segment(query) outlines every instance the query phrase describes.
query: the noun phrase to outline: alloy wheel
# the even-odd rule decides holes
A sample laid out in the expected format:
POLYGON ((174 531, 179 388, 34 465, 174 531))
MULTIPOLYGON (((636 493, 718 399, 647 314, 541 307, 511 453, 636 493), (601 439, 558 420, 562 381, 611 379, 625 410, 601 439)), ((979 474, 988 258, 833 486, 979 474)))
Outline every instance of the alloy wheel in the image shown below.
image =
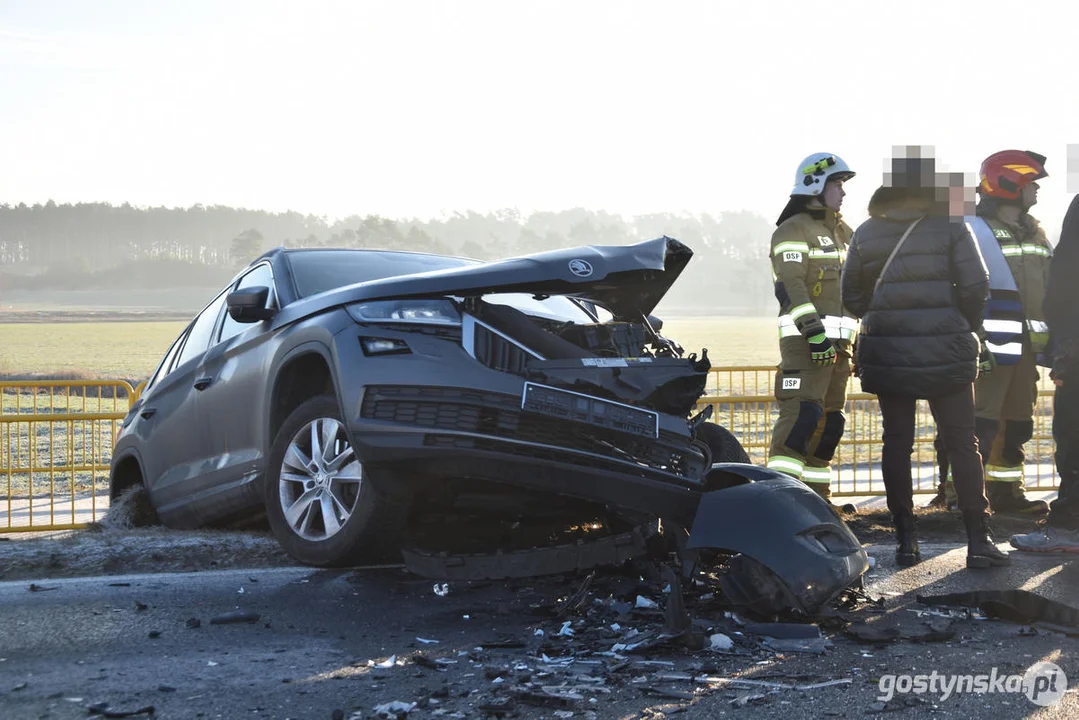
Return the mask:
POLYGON ((336 535, 347 522, 355 507, 363 481, 362 465, 357 458, 342 423, 333 418, 324 417, 313 420, 302 427, 290 441, 282 463, 279 482, 279 497, 285 521, 296 535, 308 541, 324 541, 336 535))

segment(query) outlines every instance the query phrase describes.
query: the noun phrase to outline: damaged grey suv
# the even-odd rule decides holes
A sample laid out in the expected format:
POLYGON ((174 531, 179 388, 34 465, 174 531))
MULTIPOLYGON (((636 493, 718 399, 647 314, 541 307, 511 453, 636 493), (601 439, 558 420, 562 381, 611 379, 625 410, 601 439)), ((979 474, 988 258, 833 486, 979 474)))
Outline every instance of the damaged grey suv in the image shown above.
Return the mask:
POLYGON ((405 552, 422 570, 424 558, 507 547, 511 549, 580 541, 599 527, 614 535, 660 521, 684 550, 714 552, 752 562, 729 582, 749 595, 771 582, 789 605, 809 612, 857 581, 869 565, 859 542, 826 503, 798 481, 752 465, 736 438, 696 409, 710 369, 706 351, 686 356, 651 314, 693 256, 689 248, 670 237, 630 245, 580 247, 491 262, 408 252, 340 249, 275 249, 255 260, 212 300, 173 343, 124 421, 112 457, 111 494, 114 499, 132 487, 144 487, 160 522, 179 528, 265 519, 283 548, 298 561, 318 566, 339 566, 405 552))

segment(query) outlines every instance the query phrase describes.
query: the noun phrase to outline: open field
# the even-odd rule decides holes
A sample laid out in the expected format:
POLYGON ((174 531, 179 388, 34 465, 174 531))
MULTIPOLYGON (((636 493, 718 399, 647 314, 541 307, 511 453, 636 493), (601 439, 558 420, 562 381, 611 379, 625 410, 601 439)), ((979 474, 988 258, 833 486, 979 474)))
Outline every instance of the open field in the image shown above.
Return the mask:
POLYGON ((163 322, 104 322, 0 323, 0 375, 11 377, 46 374, 88 378, 142 380, 151 373, 171 343, 187 324, 181 321, 163 322))
POLYGON ((150 316, 163 314, 178 315, 189 318, 198 312, 221 289, 217 287, 183 287, 150 289, 125 287, 112 290, 4 290, 0 303, 0 321, 6 321, 5 316, 30 313, 57 313, 61 312, 106 314, 123 313, 140 313, 150 316))
MULTIPOLYGON (((22 313, 19 322, 0 322, 0 376, 16 377, 59 374, 108 379, 143 380, 152 372, 160 358, 185 325, 184 321, 80 322, 29 322, 22 313)), ((706 346, 713 366, 774 365, 778 360, 778 343, 774 318, 708 316, 693 318, 673 318, 665 320, 663 334, 679 342, 687 352, 699 352, 706 346)))
POLYGON ((780 359, 775 317, 747 317, 708 316, 691 318, 665 318, 661 334, 678 342, 688 352, 700 352, 702 347, 707 347, 712 366, 735 366, 776 365, 780 359))

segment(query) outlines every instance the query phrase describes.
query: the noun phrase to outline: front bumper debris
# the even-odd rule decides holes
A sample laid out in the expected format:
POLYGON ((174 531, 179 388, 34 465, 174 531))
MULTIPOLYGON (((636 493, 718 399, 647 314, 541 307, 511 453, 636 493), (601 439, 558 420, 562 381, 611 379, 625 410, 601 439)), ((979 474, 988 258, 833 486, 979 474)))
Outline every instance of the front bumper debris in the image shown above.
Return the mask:
MULTIPOLYGON (((763 604, 774 606, 776 610, 793 609, 810 617, 845 589, 856 583, 869 567, 868 556, 855 536, 822 498, 798 480, 773 472, 772 477, 702 494, 686 548, 717 550, 733 554, 724 586, 725 593, 732 602, 764 610, 763 604)), ((738 466, 729 464, 724 470, 735 471, 738 466)), ((760 468, 749 468, 759 477, 760 468)))

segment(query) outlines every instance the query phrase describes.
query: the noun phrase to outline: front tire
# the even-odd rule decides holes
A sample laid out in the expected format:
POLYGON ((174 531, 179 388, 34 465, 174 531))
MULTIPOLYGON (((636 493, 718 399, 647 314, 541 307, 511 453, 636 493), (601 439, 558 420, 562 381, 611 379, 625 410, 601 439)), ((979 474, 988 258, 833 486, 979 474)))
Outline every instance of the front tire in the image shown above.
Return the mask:
POLYGON ((696 429, 696 439, 708 447, 712 455, 712 463, 739 463, 750 464, 751 461, 748 454, 737 438, 731 432, 721 425, 711 422, 704 422, 696 429))
POLYGON ((336 567, 383 559, 391 551, 400 553, 396 545, 404 515, 403 509, 371 484, 355 451, 336 398, 332 395, 322 395, 304 402, 289 415, 274 440, 269 457, 263 498, 271 531, 287 553, 302 563, 323 567, 336 567))

